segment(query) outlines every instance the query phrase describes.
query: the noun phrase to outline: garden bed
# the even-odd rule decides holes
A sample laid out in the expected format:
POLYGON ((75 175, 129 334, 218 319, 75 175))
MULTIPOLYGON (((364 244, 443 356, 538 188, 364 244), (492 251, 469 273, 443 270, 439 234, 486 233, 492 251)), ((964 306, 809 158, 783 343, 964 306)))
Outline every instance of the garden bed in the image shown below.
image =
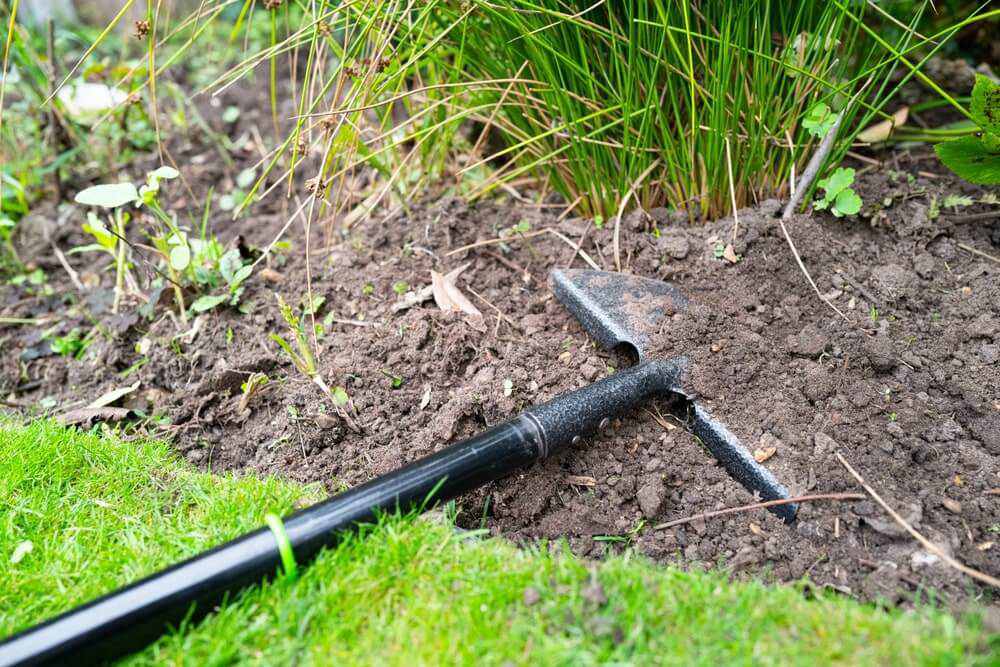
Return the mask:
MULTIPOLYGON (((0 317, 37 319, 45 326, 1 324, 0 397, 24 413, 66 414, 114 388, 140 384, 118 403, 168 435, 187 459, 212 471, 236 470, 323 483, 332 491, 363 482, 512 416, 522 409, 599 378, 624 363, 600 349, 551 295, 545 279, 551 268, 586 266, 575 245, 603 269, 615 268, 611 224, 557 216, 561 209, 498 201, 470 205, 445 196, 390 215, 375 212, 331 240, 316 231, 307 275, 302 227, 292 225, 286 259, 260 264, 242 296, 251 313, 216 309, 181 327, 163 305, 147 320, 132 302, 119 316, 109 314, 109 279, 79 295, 38 231, 44 226, 64 251, 83 243, 81 210, 37 211, 22 226, 22 259, 47 271, 50 297, 28 285, 1 288, 0 317), (318 367, 327 383, 344 387, 353 403, 356 432, 269 337, 288 334, 273 293, 300 304, 309 279, 325 331, 318 339, 318 367), (432 270, 445 273, 466 266, 455 282, 483 314, 482 320, 440 310, 432 298, 398 310, 404 293, 430 285, 432 270), (50 353, 41 329, 91 329, 94 321, 104 330, 80 361, 50 353), (264 373, 270 381, 241 406, 241 386, 252 373, 264 373)), ((622 221, 620 259, 624 271, 671 281, 696 303, 689 314, 671 320, 655 343, 664 353, 690 356, 690 380, 707 406, 735 432, 794 494, 861 490, 834 455, 838 451, 919 530, 969 566, 1000 575, 1000 262, 1000 235, 1000 217, 966 220, 970 214, 998 211, 988 203, 932 214, 948 194, 981 199, 986 192, 945 175, 921 172, 926 165, 903 154, 895 160, 900 171, 878 170, 861 177, 858 187, 871 217, 847 221, 823 215, 794 217, 787 226, 819 289, 847 318, 820 301, 794 260, 769 202, 740 212, 735 264, 718 255, 733 233, 732 219, 696 226, 664 210, 630 214, 622 221)), ((659 523, 754 501, 660 406, 651 403, 615 421, 607 432, 462 499, 459 522, 521 540, 566 538, 578 554, 594 557, 628 544, 654 559, 710 566, 786 581, 803 578, 856 596, 903 602, 930 590, 947 602, 980 594, 968 581, 921 548, 871 501, 804 503, 796 524, 787 527, 761 509, 659 530, 659 523)), ((221 239, 264 248, 285 221, 278 202, 238 223, 217 220, 221 239)), ((101 275, 106 261, 70 256, 79 273, 101 275)), ((203 170, 195 188, 207 188, 211 172, 203 170)))

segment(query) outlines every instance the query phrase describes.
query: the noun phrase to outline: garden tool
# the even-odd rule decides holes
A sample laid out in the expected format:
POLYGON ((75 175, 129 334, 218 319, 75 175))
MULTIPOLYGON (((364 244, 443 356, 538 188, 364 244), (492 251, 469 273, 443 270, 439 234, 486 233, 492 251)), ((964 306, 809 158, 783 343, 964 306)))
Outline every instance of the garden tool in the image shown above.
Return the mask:
MULTIPOLYGON (((738 483, 767 500, 786 499, 788 491, 741 445, 737 438, 684 390, 685 358, 655 359, 649 355, 649 339, 667 323, 670 315, 683 312, 688 300, 668 283, 625 274, 583 270, 552 271, 549 282, 556 297, 603 347, 628 351, 639 363, 592 384, 554 398, 488 430, 282 519, 272 518, 268 525, 23 631, 0 643, 0 666, 58 664, 83 665, 118 657, 144 646, 170 628, 203 617, 226 598, 246 587, 311 561, 321 549, 334 545, 345 532, 376 520, 379 513, 420 510, 458 496, 603 431, 614 417, 625 415, 643 401, 655 397, 675 397, 680 418, 738 483)), ((787 523, 795 519, 797 505, 789 503, 769 508, 787 523)))

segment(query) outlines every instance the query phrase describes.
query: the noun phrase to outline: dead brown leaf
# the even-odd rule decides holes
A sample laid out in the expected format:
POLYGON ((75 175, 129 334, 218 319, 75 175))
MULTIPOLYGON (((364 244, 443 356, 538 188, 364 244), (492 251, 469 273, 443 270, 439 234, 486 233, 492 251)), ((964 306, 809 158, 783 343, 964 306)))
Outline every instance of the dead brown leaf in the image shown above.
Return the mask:
POLYGON ((482 319, 482 314, 455 285, 448 277, 432 270, 431 272, 433 297, 439 308, 445 312, 461 312, 478 319, 482 319))
MULTIPOLYGON (((428 285, 418 290, 412 290, 407 292, 391 307, 391 311, 395 313, 425 302, 433 297, 433 285, 428 285)), ((470 264, 466 263, 444 275, 453 283, 457 278, 470 264)))
POLYGON ((284 279, 284 275, 276 270, 269 268, 264 268, 258 272, 258 276, 265 282, 274 284, 279 283, 284 279))
POLYGON ((117 401, 123 397, 135 391, 140 385, 140 381, 136 381, 135 383, 129 386, 116 388, 105 393, 86 406, 87 409, 96 409, 105 407, 117 401))
POLYGON ((84 423, 89 423, 95 420, 112 421, 118 421, 127 417, 130 411, 130 409, 114 407, 100 407, 96 408, 82 408, 69 411, 59 416, 58 420, 65 425, 72 425, 84 423))
POLYGON ((898 110, 893 114, 891 119, 886 119, 870 126, 857 135, 857 140, 866 143, 876 143, 884 141, 889 137, 895 128, 904 124, 908 118, 909 107, 904 106, 898 110))

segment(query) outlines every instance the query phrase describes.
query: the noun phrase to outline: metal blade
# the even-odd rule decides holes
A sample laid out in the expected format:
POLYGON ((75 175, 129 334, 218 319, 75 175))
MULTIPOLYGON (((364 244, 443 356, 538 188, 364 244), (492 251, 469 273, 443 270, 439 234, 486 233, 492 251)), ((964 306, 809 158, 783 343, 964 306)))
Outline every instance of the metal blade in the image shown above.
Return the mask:
POLYGON ((593 270, 570 269, 551 271, 550 276, 550 287, 560 302, 605 349, 614 349, 626 344, 633 348, 640 362, 646 360, 651 336, 659 331, 665 317, 686 309, 687 298, 669 283, 628 274, 593 270))

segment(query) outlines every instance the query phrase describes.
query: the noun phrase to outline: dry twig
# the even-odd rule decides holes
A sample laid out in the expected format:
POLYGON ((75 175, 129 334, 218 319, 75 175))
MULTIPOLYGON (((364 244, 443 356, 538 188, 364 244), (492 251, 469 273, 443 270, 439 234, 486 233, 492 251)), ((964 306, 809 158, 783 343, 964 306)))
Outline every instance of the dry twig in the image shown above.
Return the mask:
POLYGON ((826 494, 815 494, 761 502, 709 512, 702 513, 681 519, 671 521, 655 526, 653 530, 660 530, 685 524, 702 519, 710 518, 752 510, 796 503, 826 500, 846 501, 863 500, 866 496, 856 493, 830 493, 826 494))
POLYGON ((541 229, 516 236, 490 239, 478 241, 452 250, 444 255, 449 256, 463 252, 472 249, 484 246, 532 238, 539 236, 548 232, 548 229, 541 229))
POLYGON ((975 248, 963 243, 956 244, 961 248, 971 253, 989 260, 994 262, 1000 265, 1000 258, 991 255, 981 251, 975 248))
POLYGON ((734 221, 731 243, 735 243, 738 235, 739 222, 733 177, 730 143, 728 135, 725 139, 725 143, 728 175, 731 203, 734 221))
POLYGON ((616 270, 621 272, 620 249, 620 226, 626 205, 630 197, 634 196, 636 190, 639 186, 646 178, 660 163, 659 157, 645 169, 633 182, 621 201, 615 220, 615 224, 613 234, 613 247, 616 270))
POLYGON ((596 270, 601 270, 601 268, 588 253, 580 248, 577 248, 571 240, 556 230, 549 228, 548 231, 574 249, 586 263, 596 270))
POLYGON ((840 126, 842 115, 834 124, 827 133, 808 164, 797 185, 791 193, 790 199, 778 221, 781 229, 795 259, 801 270, 819 298, 844 319, 849 321, 848 317, 835 306, 830 300, 823 296, 804 264, 787 229, 785 223, 795 211, 805 193, 809 189, 819 170, 833 146, 835 136, 840 126))

